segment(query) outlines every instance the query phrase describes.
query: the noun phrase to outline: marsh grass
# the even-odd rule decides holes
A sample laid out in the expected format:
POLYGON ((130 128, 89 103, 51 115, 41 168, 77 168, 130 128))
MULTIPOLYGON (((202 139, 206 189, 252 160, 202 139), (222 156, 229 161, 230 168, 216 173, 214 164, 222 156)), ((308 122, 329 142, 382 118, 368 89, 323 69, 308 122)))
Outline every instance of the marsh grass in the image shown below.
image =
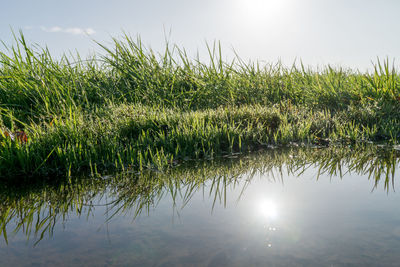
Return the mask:
POLYGON ((212 158, 229 153, 249 151, 270 145, 305 144, 329 145, 379 141, 395 144, 400 136, 400 75, 387 59, 374 65, 374 72, 366 73, 329 67, 317 71, 301 66, 284 67, 280 64, 262 66, 255 62, 245 62, 238 57, 231 62, 223 62, 221 47, 217 44, 208 47, 210 59, 208 63, 188 57, 184 49, 167 44, 164 52, 159 54, 145 47, 140 39, 133 39, 126 34, 122 40, 114 39, 112 48, 100 44, 105 53, 83 60, 77 55, 53 59, 48 49, 28 45, 22 33, 15 35, 15 46, 5 46, 0 54, 0 178, 27 182, 35 177, 52 179, 81 174, 98 174, 120 170, 141 171, 145 169, 165 170, 188 159, 212 158), (28 137, 27 143, 10 140, 7 134, 22 130, 28 137))

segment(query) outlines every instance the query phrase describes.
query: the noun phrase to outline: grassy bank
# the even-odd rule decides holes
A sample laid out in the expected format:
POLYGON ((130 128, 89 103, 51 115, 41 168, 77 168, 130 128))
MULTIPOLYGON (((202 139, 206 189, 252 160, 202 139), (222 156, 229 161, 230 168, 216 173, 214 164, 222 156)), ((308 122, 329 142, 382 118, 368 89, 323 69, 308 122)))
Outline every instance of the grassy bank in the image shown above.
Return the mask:
POLYGON ((184 50, 168 45, 162 53, 158 54, 144 47, 139 39, 134 40, 127 36, 122 40, 115 39, 112 47, 103 47, 105 53, 86 60, 66 56, 56 60, 52 58, 48 50, 29 46, 21 33, 17 38, 15 46, 4 48, 0 55, 0 176, 4 179, 43 177, 51 179, 72 175, 102 173, 119 170, 163 169, 189 159, 209 158, 228 153, 253 150, 272 145, 299 143, 325 145, 383 141, 394 145, 400 137, 400 75, 387 61, 375 64, 375 71, 370 73, 328 67, 318 71, 296 66, 288 68, 278 64, 265 66, 254 63, 245 63, 238 57, 232 62, 223 62, 219 46, 209 47, 210 60, 207 64, 188 57, 184 50), (28 138, 19 138, 21 134, 28 138))

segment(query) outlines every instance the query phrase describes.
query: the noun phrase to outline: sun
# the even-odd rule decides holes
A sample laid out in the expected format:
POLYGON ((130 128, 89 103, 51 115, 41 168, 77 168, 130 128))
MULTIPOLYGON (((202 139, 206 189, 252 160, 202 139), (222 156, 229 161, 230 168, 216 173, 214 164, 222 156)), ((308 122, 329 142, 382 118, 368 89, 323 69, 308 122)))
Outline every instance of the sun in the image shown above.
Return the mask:
POLYGON ((269 20, 272 20, 278 16, 282 13, 285 6, 285 0, 236 0, 236 6, 239 10, 242 15, 245 16, 246 20, 250 21, 259 22, 265 22, 269 20))

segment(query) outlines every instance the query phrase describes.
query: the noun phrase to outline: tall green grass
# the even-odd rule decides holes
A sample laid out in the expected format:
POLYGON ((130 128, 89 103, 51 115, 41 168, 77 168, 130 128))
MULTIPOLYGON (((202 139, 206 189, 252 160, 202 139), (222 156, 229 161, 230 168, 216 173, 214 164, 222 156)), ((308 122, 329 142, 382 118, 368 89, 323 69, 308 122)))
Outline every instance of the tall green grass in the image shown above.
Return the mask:
POLYGON ((15 35, 15 45, 5 46, 0 54, 0 177, 4 179, 43 177, 53 178, 88 173, 96 174, 118 170, 164 169, 187 159, 211 158, 227 153, 253 150, 270 145, 283 145, 295 142, 321 145, 378 141, 395 144, 400 136, 400 74, 387 60, 377 62, 372 73, 364 73, 327 66, 324 70, 315 71, 302 65, 287 68, 279 64, 263 66, 256 62, 247 63, 238 57, 231 62, 223 62, 221 47, 217 44, 208 47, 209 61, 203 64, 198 58, 191 59, 184 49, 168 44, 162 53, 157 53, 145 47, 140 39, 133 39, 126 34, 122 40, 114 39, 111 47, 100 44, 104 52, 84 60, 78 55, 54 59, 47 48, 37 47, 27 44, 24 34, 15 35), (29 139, 27 143, 16 141, 7 136, 17 131, 24 131, 29 139))

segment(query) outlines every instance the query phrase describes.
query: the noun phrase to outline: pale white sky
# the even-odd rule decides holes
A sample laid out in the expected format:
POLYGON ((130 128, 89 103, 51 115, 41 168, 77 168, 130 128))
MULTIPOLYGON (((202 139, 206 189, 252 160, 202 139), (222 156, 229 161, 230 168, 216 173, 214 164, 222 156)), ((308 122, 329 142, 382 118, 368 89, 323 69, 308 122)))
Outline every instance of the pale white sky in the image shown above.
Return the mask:
POLYGON ((10 0, 3 4, 0 19, 0 39, 9 44, 12 38, 10 27, 15 30, 22 29, 30 42, 48 46, 56 55, 74 49, 85 55, 91 50, 100 50, 90 38, 105 43, 110 42, 110 36, 117 37, 124 31, 134 36, 139 34, 144 42, 160 53, 164 47, 165 31, 171 30, 170 41, 186 48, 190 55, 195 55, 198 49, 201 55, 206 56, 205 41, 212 42, 217 39, 222 42, 224 58, 232 58, 232 46, 244 60, 251 59, 274 64, 279 58, 287 65, 291 65, 295 59, 301 59, 305 64, 315 66, 328 64, 361 69, 371 67, 371 61, 376 61, 376 57, 395 59, 400 53, 400 36, 397 29, 400 24, 400 1, 394 0, 235 0, 153 0, 139 1, 117 0, 71 0, 67 1, 47 0, 10 0))

